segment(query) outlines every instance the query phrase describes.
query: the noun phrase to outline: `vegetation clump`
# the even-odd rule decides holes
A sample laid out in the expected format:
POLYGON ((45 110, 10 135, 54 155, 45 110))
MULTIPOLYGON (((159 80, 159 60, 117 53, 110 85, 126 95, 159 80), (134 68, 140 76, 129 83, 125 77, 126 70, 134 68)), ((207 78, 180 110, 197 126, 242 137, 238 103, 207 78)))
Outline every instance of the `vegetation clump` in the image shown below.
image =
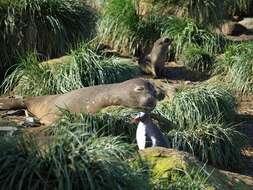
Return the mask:
POLYGON ((147 185, 139 174, 131 169, 126 160, 134 155, 134 151, 131 145, 122 142, 120 137, 104 136, 100 136, 93 130, 87 127, 71 132, 65 127, 64 136, 58 135, 54 137, 54 142, 47 148, 43 149, 35 142, 28 137, 19 138, 1 139, 0 146, 1 151, 0 158, 2 165, 0 172, 0 181, 2 189, 143 189, 147 189, 147 185))
POLYGON ((188 126, 197 124, 202 122, 206 120, 217 121, 216 119, 219 118, 221 119, 219 120, 231 122, 232 115, 235 115, 236 107, 236 102, 235 97, 231 94, 229 90, 225 89, 223 86, 211 85, 201 85, 196 87, 178 92, 173 98, 171 102, 165 102, 160 104, 157 109, 161 113, 166 117, 180 126, 188 126))
POLYGON ((189 46, 191 47, 185 47, 185 48, 181 56, 180 61, 181 62, 189 69, 193 71, 195 71, 205 73, 209 73, 210 71, 213 67, 214 61, 214 57, 204 49, 203 49, 199 47, 189 46))
MULTIPOLYGON (((222 35, 214 33, 211 29, 219 24, 225 19, 247 13, 252 5, 252 0, 153 0, 149 2, 137 0, 0 0, 0 80, 8 68, 8 75, 0 87, 7 93, 25 96, 34 96, 60 94, 84 87, 121 82, 136 77, 139 73, 138 66, 133 64, 130 59, 108 56, 108 51, 101 53, 105 47, 122 55, 141 58, 149 53, 155 41, 162 36, 173 39, 168 56, 170 60, 181 61, 189 70, 208 74, 214 68, 216 74, 232 87, 227 88, 218 84, 206 84, 178 90, 172 99, 160 102, 150 116, 167 137, 172 148, 153 147, 137 152, 136 139, 136 125, 130 121, 140 110, 114 106, 103 109, 95 114, 84 113, 76 114, 62 108, 62 118, 43 132, 43 138, 23 134, 22 128, 15 133, 2 133, 0 141, 0 189, 68 189, 99 189, 133 190, 188 189, 200 190, 209 189, 233 189, 232 186, 240 188, 241 181, 237 180, 220 179, 223 174, 219 174, 215 168, 212 172, 192 156, 196 156, 201 162, 227 169, 239 169, 242 158, 241 154, 247 139, 237 129, 240 124, 235 124, 236 106, 236 99, 230 91, 232 89, 244 93, 252 93, 253 89, 253 46, 252 42, 232 43, 222 35), (220 60, 214 64, 215 56, 222 53, 220 60), (85 42, 73 50, 79 41, 85 42), (44 137, 49 139, 49 144, 44 142, 44 137)), ((168 64, 168 72, 183 73, 185 68, 175 68, 168 64)), ((168 86, 161 84, 161 91, 168 86)))
POLYGON ((72 132, 85 130, 82 128, 87 128, 87 125, 91 129, 95 130, 98 134, 102 134, 107 136, 111 135, 116 136, 122 136, 126 142, 130 143, 135 140, 135 134, 136 128, 135 124, 131 122, 131 118, 138 113, 138 110, 122 107, 112 106, 102 110, 98 113, 94 115, 94 114, 83 113, 79 114, 75 114, 71 113, 67 110, 60 110, 63 112, 63 116, 60 121, 51 127, 47 129, 47 133, 52 135, 60 133, 62 135, 64 135, 65 128, 69 128, 67 129, 72 132))
POLYGON ((138 53, 141 49, 151 45, 160 35, 159 27, 159 21, 157 17, 151 14, 146 19, 142 19, 138 14, 137 9, 138 11, 137 2, 130 0, 124 0, 120 1, 116 0, 109 0, 104 8, 98 27, 98 38, 100 42, 107 44, 112 48, 124 54, 129 55, 134 55, 138 53))
POLYGON ((184 47, 189 44, 198 45, 204 48, 208 51, 214 54, 223 51, 224 47, 227 42, 223 36, 211 32, 204 27, 202 27, 191 20, 186 18, 178 18, 174 16, 166 15, 160 15, 154 10, 150 11, 144 18, 138 14, 138 7, 132 0, 125 0, 121 1, 111 0, 105 6, 98 29, 98 37, 102 43, 108 44, 112 48, 126 54, 134 55, 139 53, 141 51, 146 51, 152 47, 152 43, 160 37, 165 36, 172 38, 174 41, 174 47, 171 54, 177 56, 181 54, 184 47))
POLYGON ((167 149, 156 147, 158 148, 149 148, 142 151, 141 154, 142 158, 145 160, 144 165, 147 165, 152 184, 154 185, 153 189, 158 190, 164 189, 169 190, 179 189, 186 190, 192 189, 193 190, 204 190, 225 189, 229 189, 234 190, 243 189, 248 190, 252 189, 252 184, 248 183, 247 181, 242 179, 242 176, 238 175, 229 176, 224 172, 199 162, 199 161, 190 154, 185 152, 172 149, 167 149))
POLYGON ((223 52, 225 45, 229 42, 222 35, 216 34, 211 32, 207 29, 200 26, 191 20, 189 19, 185 19, 179 18, 172 16, 171 16, 164 20, 161 28, 162 36, 167 36, 173 39, 174 44, 173 46, 176 57, 177 58, 181 55, 184 49, 190 46, 199 46, 199 47, 204 49, 212 54, 216 54, 220 52, 223 52))
POLYGON ((6 70, 12 65, 16 63, 19 56, 24 54, 28 51, 37 51, 45 57, 52 57, 61 55, 64 53, 80 39, 84 40, 90 38, 94 32, 96 19, 96 13, 85 5, 83 1, 75 0, 28 0, 0 0, 0 42, 1 40, 0 49, 1 52, 0 57, 0 68, 2 71, 2 76, 6 70))
POLYGON ((174 15, 192 19, 199 24, 206 26, 210 25, 212 26, 216 25, 220 23, 225 19, 236 14, 249 13, 252 2, 251 0, 208 0, 210 1, 202 0, 154 0, 154 6, 156 6, 158 11, 162 8, 166 14, 174 14, 174 15))
MULTIPOLYGON (((167 134, 169 140, 170 140, 172 147, 177 149, 186 151, 191 153, 197 157, 203 162, 207 162, 215 166, 218 166, 224 168, 234 168, 238 169, 242 163, 242 159, 241 150, 246 144, 246 137, 242 134, 236 130, 236 125, 227 124, 216 122, 204 121, 194 125, 183 127, 179 127, 172 130, 167 134)), ((219 120, 219 118, 216 119, 219 120)))
POLYGON ((224 80, 230 84, 231 88, 235 90, 244 94, 251 93, 253 92, 252 78, 253 72, 253 62, 252 64, 253 56, 253 43, 251 42, 242 42, 244 43, 230 45, 226 50, 224 55, 224 59, 221 60, 217 66, 215 70, 216 70, 216 74, 220 74, 224 80))
POLYGON ((105 84, 124 81, 138 74, 138 67, 128 62, 121 62, 114 58, 107 58, 98 54, 90 47, 86 43, 71 53, 67 63, 47 64, 41 64, 37 56, 33 54, 30 54, 24 58, 14 71, 6 78, 3 84, 6 93, 14 88, 16 94, 27 96, 35 96, 53 94, 60 94, 83 87, 91 86, 101 84, 105 84))
POLYGON ((229 168, 235 166, 235 163, 240 163, 241 159, 241 149, 245 146, 246 142, 245 137, 235 129, 235 126, 231 124, 233 116, 236 108, 235 99, 229 91, 220 86, 206 85, 195 87, 195 88, 182 91, 177 93, 170 102, 164 101, 156 109, 160 114, 174 123, 175 127, 166 134, 173 148, 190 152, 197 156, 202 161, 207 162, 207 161, 215 165, 229 168))

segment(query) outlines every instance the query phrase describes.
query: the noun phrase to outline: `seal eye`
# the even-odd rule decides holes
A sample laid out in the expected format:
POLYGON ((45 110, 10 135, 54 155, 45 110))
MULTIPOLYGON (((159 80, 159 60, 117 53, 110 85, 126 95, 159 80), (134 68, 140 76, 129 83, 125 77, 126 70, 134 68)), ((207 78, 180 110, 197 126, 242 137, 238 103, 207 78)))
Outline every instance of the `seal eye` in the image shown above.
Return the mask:
POLYGON ((144 91, 145 88, 143 86, 139 86, 135 88, 135 91, 144 91))

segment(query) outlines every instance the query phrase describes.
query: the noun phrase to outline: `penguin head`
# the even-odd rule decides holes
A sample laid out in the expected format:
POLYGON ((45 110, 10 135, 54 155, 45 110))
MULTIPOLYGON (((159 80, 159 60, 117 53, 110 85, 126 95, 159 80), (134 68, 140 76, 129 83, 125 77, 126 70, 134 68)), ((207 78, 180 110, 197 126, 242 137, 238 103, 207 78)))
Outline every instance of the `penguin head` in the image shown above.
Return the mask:
POLYGON ((140 112, 133 118, 133 122, 137 124, 140 122, 143 122, 144 123, 149 120, 149 114, 145 112, 140 112))

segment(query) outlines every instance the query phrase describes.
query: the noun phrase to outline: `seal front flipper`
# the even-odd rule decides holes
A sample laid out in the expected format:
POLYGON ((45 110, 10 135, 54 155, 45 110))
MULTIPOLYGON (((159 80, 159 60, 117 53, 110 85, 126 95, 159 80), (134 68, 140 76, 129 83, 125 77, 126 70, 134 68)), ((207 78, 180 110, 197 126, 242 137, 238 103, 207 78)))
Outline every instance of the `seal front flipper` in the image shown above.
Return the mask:
POLYGON ((8 97, 0 98, 0 110, 18 109, 22 109, 27 107, 26 106, 24 102, 24 99, 21 97, 17 97, 12 96, 8 97))

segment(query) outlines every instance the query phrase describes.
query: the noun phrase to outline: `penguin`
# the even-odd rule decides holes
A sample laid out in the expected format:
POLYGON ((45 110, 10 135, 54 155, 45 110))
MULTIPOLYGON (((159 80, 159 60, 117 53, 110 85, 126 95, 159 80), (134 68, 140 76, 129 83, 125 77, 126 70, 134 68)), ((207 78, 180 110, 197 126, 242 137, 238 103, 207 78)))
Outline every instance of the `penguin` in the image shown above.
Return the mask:
POLYGON ((138 124, 138 126, 136 132, 136 136, 137 144, 139 149, 142 150, 148 147, 157 147, 155 146, 169 148, 169 144, 167 140, 163 134, 159 129, 152 121, 148 113, 142 112, 140 112, 133 120, 134 123, 138 124))

